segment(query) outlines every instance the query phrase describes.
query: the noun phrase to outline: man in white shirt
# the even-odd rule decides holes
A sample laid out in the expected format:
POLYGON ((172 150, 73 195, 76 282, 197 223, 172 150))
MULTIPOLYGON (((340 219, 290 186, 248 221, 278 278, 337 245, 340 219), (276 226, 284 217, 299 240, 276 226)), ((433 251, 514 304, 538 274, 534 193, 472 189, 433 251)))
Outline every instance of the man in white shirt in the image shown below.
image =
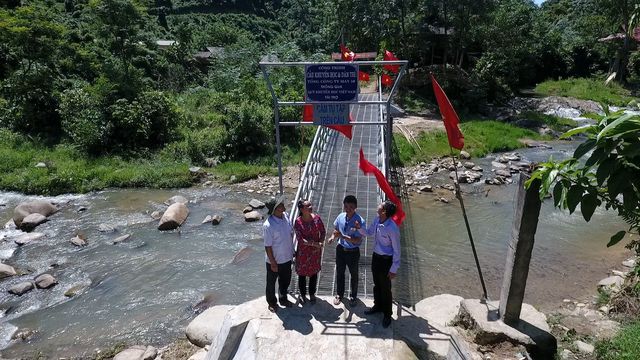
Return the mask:
POLYGON ((287 294, 291 279, 291 268, 294 251, 293 238, 293 228, 290 220, 285 212, 285 196, 270 199, 266 205, 269 211, 269 216, 265 221, 263 225, 263 232, 266 255, 266 267, 267 273, 266 298, 270 312, 276 312, 278 308, 275 292, 275 285, 277 278, 279 285, 279 301, 282 306, 289 307, 294 306, 287 298, 287 294))

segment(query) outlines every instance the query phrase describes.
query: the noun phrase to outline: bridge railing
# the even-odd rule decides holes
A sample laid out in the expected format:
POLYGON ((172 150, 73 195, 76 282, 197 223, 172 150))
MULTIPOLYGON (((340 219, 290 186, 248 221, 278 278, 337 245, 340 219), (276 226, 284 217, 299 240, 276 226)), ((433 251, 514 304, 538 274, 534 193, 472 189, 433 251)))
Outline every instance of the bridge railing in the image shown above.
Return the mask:
MULTIPOLYGON (((322 164, 328 161, 330 142, 335 133, 331 130, 323 126, 319 126, 314 137, 305 165, 297 192, 290 213, 290 218, 292 223, 298 215, 298 209, 297 204, 300 199, 311 199, 318 185, 322 164)), ((295 243, 295 234, 294 241, 295 243)))
MULTIPOLYGON (((386 142, 392 139, 386 139, 386 130, 385 125, 377 125, 378 131, 378 143, 376 165, 386 177, 387 173, 387 168, 388 164, 386 163, 387 157, 385 156, 386 142)), ((379 203, 386 200, 386 196, 379 186, 377 187, 377 191, 379 203)), ((385 108, 383 105, 378 107, 380 121, 386 119, 385 108)), ((378 100, 381 101, 383 100, 382 87, 381 81, 382 80, 378 79, 378 100)))

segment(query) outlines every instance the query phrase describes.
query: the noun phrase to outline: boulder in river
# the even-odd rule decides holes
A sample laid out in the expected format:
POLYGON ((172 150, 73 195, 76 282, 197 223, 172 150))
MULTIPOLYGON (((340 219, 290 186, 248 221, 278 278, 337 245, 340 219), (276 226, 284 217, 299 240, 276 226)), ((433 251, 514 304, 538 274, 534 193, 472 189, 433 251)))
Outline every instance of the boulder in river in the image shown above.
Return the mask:
POLYGON ((29 232, 33 230, 39 225, 47 221, 48 221, 47 217, 41 214, 37 213, 33 213, 28 215, 22 220, 22 222, 20 228, 24 231, 29 232))
POLYGON ((235 254, 233 260, 232 259, 232 264, 240 264, 244 262, 249 259, 249 258, 254 251, 252 248, 248 247, 244 247, 235 254))
POLYGON ((214 215, 212 218, 212 222, 211 220, 212 225, 219 225, 222 219, 223 218, 219 215, 214 215))
POLYGON ((254 209, 261 209, 265 207, 265 203, 256 199, 252 199, 249 203, 249 207, 250 206, 254 209))
POLYGON ((79 234, 70 240, 70 241, 73 245, 83 247, 81 246, 86 246, 87 244, 86 238, 82 235, 79 234))
POLYGON ((247 206, 243 209, 243 213, 245 213, 245 214, 254 210, 253 209, 252 207, 248 205, 249 206, 247 206))
POLYGON ((113 244, 117 244, 123 242, 127 240, 131 237, 131 234, 125 234, 116 238, 112 241, 113 244))
POLYGON ((37 233, 22 234, 13 239, 15 243, 20 246, 24 245, 41 238, 45 236, 43 235, 45 234, 36 232, 37 233))
POLYGON ((262 219, 262 215, 257 211, 254 210, 244 214, 245 221, 248 222, 253 222, 258 221, 262 219))
POLYGON ((47 217, 53 214, 58 211, 57 207, 49 202, 42 200, 33 200, 35 201, 24 202, 20 203, 14 210, 13 221, 19 229, 21 225, 24 218, 31 214, 36 213, 40 214, 47 217))
POLYGON ((46 273, 38 276, 34 280, 37 287, 41 289, 46 289, 50 288, 58 284, 58 280, 51 275, 46 273))
POLYGON ((17 275, 16 271, 15 270, 12 266, 6 264, 0 263, 0 279, 8 277, 17 275))
POLYGON ((183 224, 188 216, 189 210, 185 204, 180 202, 176 202, 167 208, 167 209, 160 220, 158 226, 158 230, 164 231, 167 230, 172 230, 177 228, 183 224))
POLYGON ((14 295, 21 296, 27 292, 33 290, 34 286, 33 282, 29 281, 25 281, 12 286, 8 290, 9 293, 14 295))

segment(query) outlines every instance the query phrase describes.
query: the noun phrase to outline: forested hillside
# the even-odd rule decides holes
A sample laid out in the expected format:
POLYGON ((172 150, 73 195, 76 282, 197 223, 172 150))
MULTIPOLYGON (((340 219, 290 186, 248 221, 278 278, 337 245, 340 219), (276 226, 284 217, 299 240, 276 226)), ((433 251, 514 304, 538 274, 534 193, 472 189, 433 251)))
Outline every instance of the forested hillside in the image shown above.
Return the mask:
MULTIPOLYGON (((0 172, 12 172, 33 162, 33 153, 46 153, 50 157, 79 158, 90 163, 75 165, 78 171, 97 164, 107 169, 122 159, 155 161, 161 164, 210 165, 218 162, 241 161, 252 164, 272 165, 273 135, 273 112, 271 99, 257 64, 267 54, 282 60, 326 60, 342 41, 354 51, 392 51, 400 58, 409 60, 410 72, 402 85, 402 96, 416 97, 429 107, 432 96, 426 76, 430 70, 439 74, 448 93, 462 110, 474 114, 488 104, 503 103, 515 94, 542 81, 573 77, 594 77, 602 81, 614 71, 617 82, 631 89, 640 77, 640 57, 634 36, 638 1, 606 0, 550 0, 539 7, 528 0, 466 0, 444 1, 408 0, 377 1, 369 0, 180 1, 76 0, 0 0, 0 136, 4 144, 0 151, 7 161, 0 165, 0 172)), ((71 179, 70 183, 58 173, 58 191, 84 191, 107 186, 155 185, 142 180, 135 181, 71 179)), ((281 71, 273 78, 279 92, 293 99, 303 98, 299 71, 281 71)), ((0 181, 0 187, 31 192, 46 192, 38 182, 48 175, 25 173, 0 181), (31 176, 29 186, 11 184, 26 175, 31 176)), ((289 157, 297 151, 297 132, 288 128, 283 135, 289 157)), ((280 114, 286 120, 299 120, 301 110, 292 108, 280 114)), ((183 186, 189 179, 177 177, 175 182, 164 182, 160 186, 183 186)))

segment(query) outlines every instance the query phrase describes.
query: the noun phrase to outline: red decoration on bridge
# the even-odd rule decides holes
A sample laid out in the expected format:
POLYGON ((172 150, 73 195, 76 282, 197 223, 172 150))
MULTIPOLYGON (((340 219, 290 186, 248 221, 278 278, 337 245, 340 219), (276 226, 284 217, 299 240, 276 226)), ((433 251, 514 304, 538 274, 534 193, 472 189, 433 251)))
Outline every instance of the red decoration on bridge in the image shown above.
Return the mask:
POLYGON ((359 167, 365 175, 373 174, 375 176, 379 186, 382 190, 387 196, 389 200, 395 204, 397 208, 396 212, 391 218, 399 227, 405 219, 405 213, 402 208, 402 204, 400 200, 396 195, 385 177, 380 170, 368 161, 367 162, 361 147, 359 154, 359 167))
POLYGON ((391 87, 393 84, 393 80, 390 76, 386 74, 382 74, 381 79, 382 85, 387 87, 391 87))
MULTIPOLYGON (((399 59, 391 52, 387 50, 385 50, 383 60, 386 61, 398 61, 399 59)), ((400 67, 400 65, 384 65, 383 68, 395 74, 399 73, 400 67)))
POLYGON ((342 44, 340 44, 340 48, 342 60, 345 61, 353 61, 355 60, 355 56, 354 52, 342 44))

